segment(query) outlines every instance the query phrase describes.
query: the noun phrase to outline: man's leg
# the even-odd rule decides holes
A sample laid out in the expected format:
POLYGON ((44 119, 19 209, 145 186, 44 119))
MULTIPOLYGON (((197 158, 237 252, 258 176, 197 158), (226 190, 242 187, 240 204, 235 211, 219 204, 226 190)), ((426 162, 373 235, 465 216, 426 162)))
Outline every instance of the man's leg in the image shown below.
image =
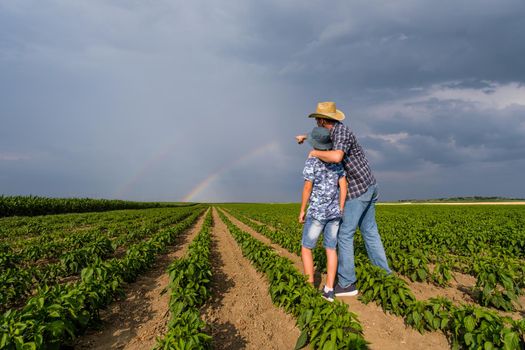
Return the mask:
POLYGON ((370 201, 363 202, 366 206, 359 223, 360 230, 363 238, 369 259, 375 265, 384 269, 387 273, 391 273, 386 257, 383 245, 379 234, 375 216, 375 203, 377 200, 377 188, 375 184, 370 190, 374 190, 373 191, 370 201))
POLYGON ((343 215, 343 220, 340 226, 338 237, 338 270, 337 268, 338 285, 344 288, 356 282, 355 266, 354 259, 354 235, 359 223, 359 220, 365 208, 362 203, 362 202, 357 199, 353 199, 346 202, 343 215))

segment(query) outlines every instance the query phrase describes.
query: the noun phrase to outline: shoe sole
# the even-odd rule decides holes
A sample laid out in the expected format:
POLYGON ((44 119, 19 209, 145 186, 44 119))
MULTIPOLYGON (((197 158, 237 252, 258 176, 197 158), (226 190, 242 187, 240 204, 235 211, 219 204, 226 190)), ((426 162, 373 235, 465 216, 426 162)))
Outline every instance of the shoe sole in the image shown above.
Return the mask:
POLYGON ((358 292, 356 289, 355 291, 339 293, 335 293, 335 296, 355 296, 359 293, 358 292))
POLYGON ((322 298, 330 302, 333 302, 335 300, 333 298, 329 298, 322 296, 322 298))

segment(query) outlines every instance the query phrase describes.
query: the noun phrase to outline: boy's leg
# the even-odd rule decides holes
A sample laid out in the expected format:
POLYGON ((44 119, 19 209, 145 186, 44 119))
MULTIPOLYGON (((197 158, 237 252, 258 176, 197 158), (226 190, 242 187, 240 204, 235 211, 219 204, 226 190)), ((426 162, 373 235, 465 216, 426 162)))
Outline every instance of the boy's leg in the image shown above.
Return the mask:
POLYGON ((327 261, 327 274, 326 287, 330 288, 330 289, 334 288, 334 284, 335 278, 337 271, 337 254, 336 250, 337 242, 337 237, 341 220, 339 219, 334 219, 327 222, 323 230, 324 234, 324 246, 326 251, 327 261))
POLYGON ((326 248, 327 262, 327 275, 326 286, 329 288, 334 288, 335 277, 337 272, 337 254, 336 249, 334 249, 326 248))
POLYGON ((304 273, 308 278, 308 282, 312 284, 314 283, 314 268, 312 250, 303 246, 302 245, 301 251, 302 261, 303 263, 304 273))
POLYGON ((308 282, 313 283, 314 281, 314 267, 312 251, 315 247, 319 236, 323 228, 323 224, 317 220, 311 218, 307 218, 303 228, 302 243, 302 247, 301 251, 304 270, 304 274, 308 277, 308 282))
POLYGON ((359 225, 360 229, 370 261, 375 265, 384 269, 387 273, 391 273, 387 260, 383 245, 379 234, 375 216, 375 203, 377 200, 377 188, 374 184, 372 196, 368 202, 364 202, 367 206, 361 218, 359 225))

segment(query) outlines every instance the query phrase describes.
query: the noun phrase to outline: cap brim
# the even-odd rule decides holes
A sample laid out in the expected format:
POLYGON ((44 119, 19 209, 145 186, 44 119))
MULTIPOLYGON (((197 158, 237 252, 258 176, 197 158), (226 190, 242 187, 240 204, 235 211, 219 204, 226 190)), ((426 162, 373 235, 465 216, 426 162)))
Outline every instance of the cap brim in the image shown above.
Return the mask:
POLYGON ((328 144, 324 144, 317 142, 314 138, 313 140, 310 133, 307 138, 308 143, 314 148, 320 150, 328 150, 332 149, 333 145, 332 143, 328 144))

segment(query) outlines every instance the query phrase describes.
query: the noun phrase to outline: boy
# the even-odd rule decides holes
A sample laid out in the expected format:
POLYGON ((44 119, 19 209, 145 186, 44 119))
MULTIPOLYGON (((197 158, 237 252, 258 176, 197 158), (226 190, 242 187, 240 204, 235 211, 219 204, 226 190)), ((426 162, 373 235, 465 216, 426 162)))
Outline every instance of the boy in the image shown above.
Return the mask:
MULTIPOLYGON (((314 279, 312 250, 316 244, 322 230, 324 237, 323 245, 326 249, 327 259, 327 280, 323 290, 323 298, 329 301, 334 301, 334 282, 337 269, 337 255, 336 251, 337 235, 344 207, 347 191, 347 184, 344 169, 340 163, 326 163, 316 158, 307 158, 303 172, 304 184, 299 222, 304 224, 302 239, 302 256, 304 272, 308 277, 308 282, 313 283, 314 279), (310 203, 307 213, 305 212, 308 201, 310 203)), ((315 127, 306 139, 316 150, 330 150, 332 145, 329 132, 326 128, 315 127)))

